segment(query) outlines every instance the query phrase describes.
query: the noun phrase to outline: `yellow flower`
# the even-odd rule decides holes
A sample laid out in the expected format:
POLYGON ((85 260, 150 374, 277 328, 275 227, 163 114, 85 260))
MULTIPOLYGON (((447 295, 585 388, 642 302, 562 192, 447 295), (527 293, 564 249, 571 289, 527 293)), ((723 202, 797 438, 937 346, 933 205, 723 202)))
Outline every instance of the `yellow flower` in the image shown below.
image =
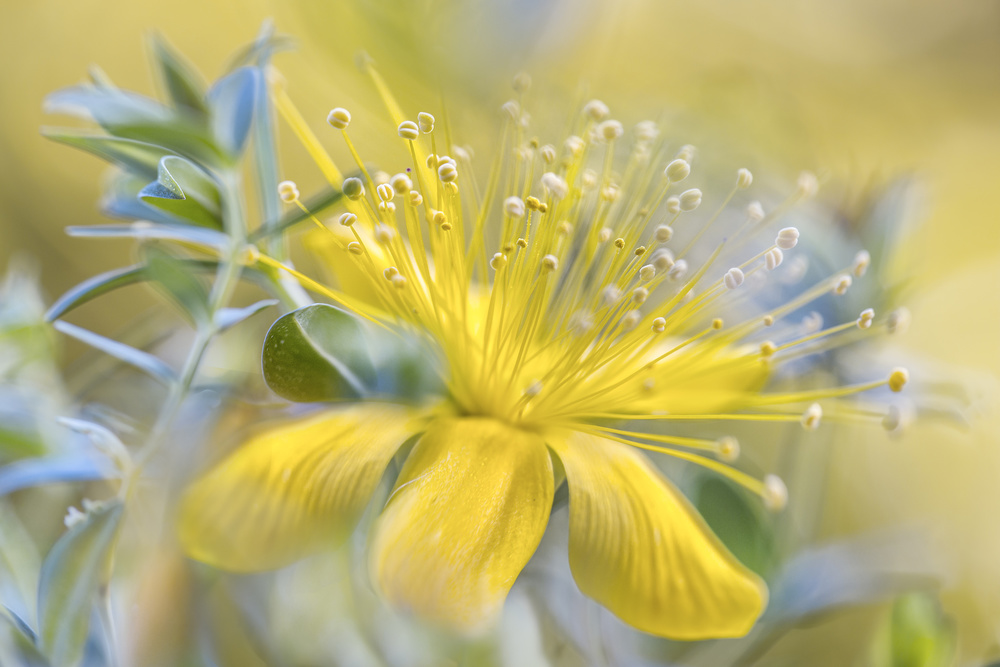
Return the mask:
MULTIPOLYGON (((381 396, 264 429, 192 485, 180 503, 180 539, 191 557, 238 572, 276 568, 336 544, 351 532, 391 460, 415 439, 370 537, 370 573, 377 588, 394 606, 461 630, 474 631, 492 622, 520 571, 532 556, 546 528, 555 489, 565 481, 569 489, 569 563, 580 589, 639 630, 682 640, 747 634, 766 605, 767 586, 722 545, 687 499, 638 450, 653 450, 704 466, 751 489, 777 510, 785 503, 786 489, 776 476, 758 480, 730 466, 739 449, 733 437, 704 438, 640 431, 627 423, 736 420, 797 421, 816 429, 824 412, 816 402, 887 385, 900 389, 906 372, 870 384, 790 393, 761 393, 772 369, 796 349, 810 351, 886 329, 870 315, 825 330, 804 332, 782 319, 817 298, 846 291, 861 262, 820 282, 781 307, 759 313, 754 297, 799 240, 796 228, 783 228, 771 243, 760 240, 777 216, 816 190, 816 178, 805 174, 791 197, 768 215, 748 200, 735 225, 729 203, 751 186, 751 172, 740 169, 727 196, 706 196, 719 210, 701 217, 702 191, 677 186, 690 175, 694 147, 671 151, 653 123, 639 123, 632 142, 601 101, 589 102, 553 146, 529 138, 523 106, 529 79, 514 79, 518 98, 506 104, 502 143, 485 183, 476 184, 468 152, 445 149, 446 133, 429 113, 407 121, 374 69, 368 68, 412 159, 395 177, 368 173, 348 137, 351 116, 336 108, 327 120, 346 140, 364 178, 346 180, 278 84, 272 84, 276 106, 333 186, 344 188, 347 211, 329 228, 316 219, 344 291, 322 286, 266 255, 260 262, 288 271, 308 287, 378 326, 415 331, 440 358, 446 395, 414 408, 381 396)), ((304 208, 294 183, 280 186, 283 201, 304 208)), ((863 412, 839 405, 827 417, 857 418, 863 412)))

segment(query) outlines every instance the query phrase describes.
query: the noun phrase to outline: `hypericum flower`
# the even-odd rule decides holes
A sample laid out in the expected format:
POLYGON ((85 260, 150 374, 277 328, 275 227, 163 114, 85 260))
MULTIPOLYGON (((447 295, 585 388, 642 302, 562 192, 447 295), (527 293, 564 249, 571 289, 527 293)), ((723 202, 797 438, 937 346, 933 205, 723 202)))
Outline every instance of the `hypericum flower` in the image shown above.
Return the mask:
MULTIPOLYGON (((370 573, 377 588, 393 605, 460 629, 473 630, 490 622, 544 534, 556 487, 569 484, 570 568, 582 591, 640 630, 681 640, 744 635, 766 606, 767 586, 722 545, 687 499, 638 450, 652 450, 707 467, 760 495, 772 510, 783 507, 788 491, 774 474, 759 480, 731 466, 740 449, 732 435, 706 438, 670 434, 668 425, 684 421, 785 421, 816 429, 822 420, 878 416, 837 403, 840 397, 887 385, 897 392, 908 378, 903 370, 869 384, 786 393, 762 393, 772 369, 785 359, 886 330, 871 311, 822 331, 784 322, 812 300, 850 288, 850 265, 777 308, 761 313, 754 296, 797 244, 799 230, 769 226, 785 209, 816 191, 816 177, 805 175, 792 197, 767 216, 757 202, 745 202, 743 220, 706 248, 713 223, 733 224, 729 203, 754 180, 743 168, 713 214, 694 213, 714 197, 675 184, 690 177, 694 147, 672 150, 650 121, 639 124, 625 164, 615 167, 624 130, 602 101, 590 101, 551 146, 527 137, 522 84, 518 100, 505 103, 503 140, 484 187, 477 186, 467 150, 457 160, 444 155, 443 124, 424 112, 407 121, 377 74, 370 70, 412 160, 397 176, 370 175, 349 140, 346 109, 331 111, 331 124, 341 130, 364 177, 346 181, 278 84, 273 89, 276 105, 330 182, 348 195, 339 224, 315 223, 332 236, 333 271, 353 276, 338 293, 265 256, 259 260, 284 270, 366 320, 416 331, 440 357, 446 393, 416 408, 373 398, 265 429, 191 486, 180 507, 180 539, 191 556, 225 569, 249 571, 279 567, 337 542, 351 532, 393 456, 415 438, 370 538, 370 573), (656 433, 636 429, 649 423, 662 426, 656 433)), ((283 198, 305 209, 292 183, 281 184, 283 198)))

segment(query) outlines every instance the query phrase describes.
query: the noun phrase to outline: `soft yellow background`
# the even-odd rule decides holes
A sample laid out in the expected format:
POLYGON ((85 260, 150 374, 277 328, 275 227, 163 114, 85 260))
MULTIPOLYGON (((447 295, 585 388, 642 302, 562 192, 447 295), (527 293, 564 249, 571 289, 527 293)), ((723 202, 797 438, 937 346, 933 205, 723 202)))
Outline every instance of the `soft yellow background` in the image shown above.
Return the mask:
MULTIPOLYGON (((157 27, 210 77, 217 76, 231 51, 253 37, 263 17, 274 16, 280 29, 301 38, 301 50, 278 61, 304 111, 319 119, 332 104, 361 108, 373 104, 350 60, 360 46, 369 49, 402 94, 428 99, 422 82, 436 78, 457 81, 466 94, 455 103, 473 110, 477 98, 501 102, 498 86, 520 67, 532 71, 540 85, 548 83, 572 90, 582 78, 617 111, 667 105, 686 123, 712 129, 724 144, 789 178, 801 167, 814 168, 834 183, 834 204, 847 205, 863 183, 910 171, 922 178, 928 192, 925 230, 908 240, 908 252, 917 270, 912 308, 916 321, 905 345, 922 354, 991 374, 1000 372, 1000 195, 1000 4, 984 1, 880 0, 784 2, 780 0, 624 1, 379 3, 176 0, 170 3, 114 0, 36 0, 0 6, 0 259, 22 251, 38 259, 46 289, 54 297, 86 276, 123 264, 129 245, 68 239, 60 232, 64 225, 95 223, 101 168, 96 160, 44 140, 38 135, 44 94, 82 79, 87 64, 98 63, 122 86, 153 93, 142 35, 157 27), (433 54, 415 56, 411 49, 431 37, 433 54), (448 18, 454 5, 465 7, 456 20, 448 18)), ((878 437, 845 442, 834 458, 826 529, 830 535, 915 521, 929 524, 956 574, 944 599, 959 621, 962 654, 970 661, 998 654, 1000 623, 1000 456, 997 415, 985 414, 967 434, 940 425, 921 426, 905 439, 891 442, 878 437)), ((86 308, 75 321, 109 333, 127 321, 127 309, 86 308)), ((359 136, 372 126, 358 122, 359 136)), ((292 151, 289 171, 301 155, 292 151)))

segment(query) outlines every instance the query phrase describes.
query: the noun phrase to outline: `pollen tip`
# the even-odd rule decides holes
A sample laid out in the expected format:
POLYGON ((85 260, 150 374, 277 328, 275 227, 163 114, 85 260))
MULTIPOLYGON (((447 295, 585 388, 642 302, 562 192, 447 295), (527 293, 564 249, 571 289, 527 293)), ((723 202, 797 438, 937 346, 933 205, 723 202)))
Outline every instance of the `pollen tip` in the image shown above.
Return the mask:
POLYGON ((763 500, 766 507, 773 512, 778 512, 784 509, 788 501, 788 492, 785 484, 779 476, 772 474, 767 474, 764 479, 763 500))
POLYGON ((909 380, 909 374, 906 368, 896 368, 891 373, 888 380, 889 389, 894 392, 900 392, 909 380))
POLYGON ((327 122, 336 129, 345 130, 351 121, 351 114, 346 108, 337 107, 330 111, 327 118, 327 122))
POLYGON ((295 182, 288 180, 278 183, 278 190, 279 198, 285 203, 293 203, 299 199, 299 192, 295 182))
POLYGON ((737 439, 732 436, 724 436, 717 441, 717 449, 720 459, 728 463, 733 463, 739 458, 740 452, 740 445, 737 439))
POLYGON ((812 403, 803 414, 801 421, 803 428, 807 430, 815 430, 819 428, 823 413, 821 405, 818 403, 812 403))
POLYGON ((724 326, 724 322, 722 318, 713 318, 711 325, 712 330, 720 330, 724 326))

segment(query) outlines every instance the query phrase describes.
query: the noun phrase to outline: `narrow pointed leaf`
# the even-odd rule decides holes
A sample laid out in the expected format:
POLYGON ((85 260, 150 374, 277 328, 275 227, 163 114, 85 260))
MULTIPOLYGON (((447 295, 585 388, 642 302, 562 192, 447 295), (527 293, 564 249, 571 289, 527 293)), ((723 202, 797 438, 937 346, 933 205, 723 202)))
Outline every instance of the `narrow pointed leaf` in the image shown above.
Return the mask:
POLYGON ((123 506, 117 499, 102 507, 91 510, 84 522, 73 527, 57 541, 43 563, 40 577, 38 610, 40 646, 53 665, 74 665, 81 658, 86 640, 93 601, 101 582, 102 574, 122 516, 123 506))
POLYGON ((153 377, 168 385, 175 381, 176 375, 163 361, 148 353, 74 325, 60 320, 53 323, 55 329, 122 361, 142 370, 153 377))
POLYGON ((194 324, 208 324, 211 320, 208 293, 201 281, 185 270, 178 259, 156 247, 146 247, 144 250, 147 273, 149 277, 161 291, 185 313, 194 324))
POLYGON ((308 402, 356 398, 370 391, 376 379, 366 343, 365 333, 356 318, 343 311, 325 304, 314 304, 285 315, 276 321, 266 335, 262 355, 263 374, 268 386, 279 395, 291 401, 308 402))
POLYGON ((104 479, 112 479, 118 475, 118 471, 105 457, 90 453, 75 453, 19 460, 0 467, 0 497, 19 490, 41 485, 57 483, 66 483, 104 479))
POLYGON ((86 151, 122 168, 140 175, 147 179, 157 178, 157 171, 160 160, 167 155, 172 155, 171 151, 156 145, 134 140, 111 136, 86 130, 55 128, 47 128, 42 131, 44 136, 55 141, 86 151))
POLYGON ((157 180, 149 184, 139 192, 139 197, 143 202, 196 225, 217 228, 221 227, 221 206, 219 193, 208 174, 191 162, 183 158, 175 156, 166 156, 159 162, 157 180))
POLYGON ((138 240, 147 240, 151 239, 177 241, 215 248, 224 248, 229 244, 229 238, 224 234, 205 228, 138 221, 132 224, 125 225, 119 224, 105 225, 73 226, 67 227, 65 231, 70 237, 136 238, 138 240))
POLYGON ((224 331, 238 324, 266 308, 273 306, 278 305, 280 301, 273 299, 259 301, 249 306, 241 308, 223 308, 218 311, 215 316, 215 326, 218 331, 224 331))
MULTIPOLYGON (((303 221, 308 220, 311 215, 295 207, 276 224, 257 228, 250 236, 250 241, 255 242, 279 234, 303 221)), ((314 215, 318 215, 341 200, 342 194, 341 190, 329 189, 309 199, 304 202, 307 210, 314 215)))
POLYGON ((178 107, 199 113, 208 113, 208 108, 205 102, 205 85, 192 66, 159 35, 155 35, 152 41, 153 51, 164 84, 172 102, 178 107))
POLYGON ((260 74, 257 69, 249 67, 240 67, 216 83, 208 94, 208 99, 211 112, 211 126, 216 142, 232 156, 237 156, 241 153, 251 126, 254 109, 254 102, 257 88, 262 85, 260 74))

